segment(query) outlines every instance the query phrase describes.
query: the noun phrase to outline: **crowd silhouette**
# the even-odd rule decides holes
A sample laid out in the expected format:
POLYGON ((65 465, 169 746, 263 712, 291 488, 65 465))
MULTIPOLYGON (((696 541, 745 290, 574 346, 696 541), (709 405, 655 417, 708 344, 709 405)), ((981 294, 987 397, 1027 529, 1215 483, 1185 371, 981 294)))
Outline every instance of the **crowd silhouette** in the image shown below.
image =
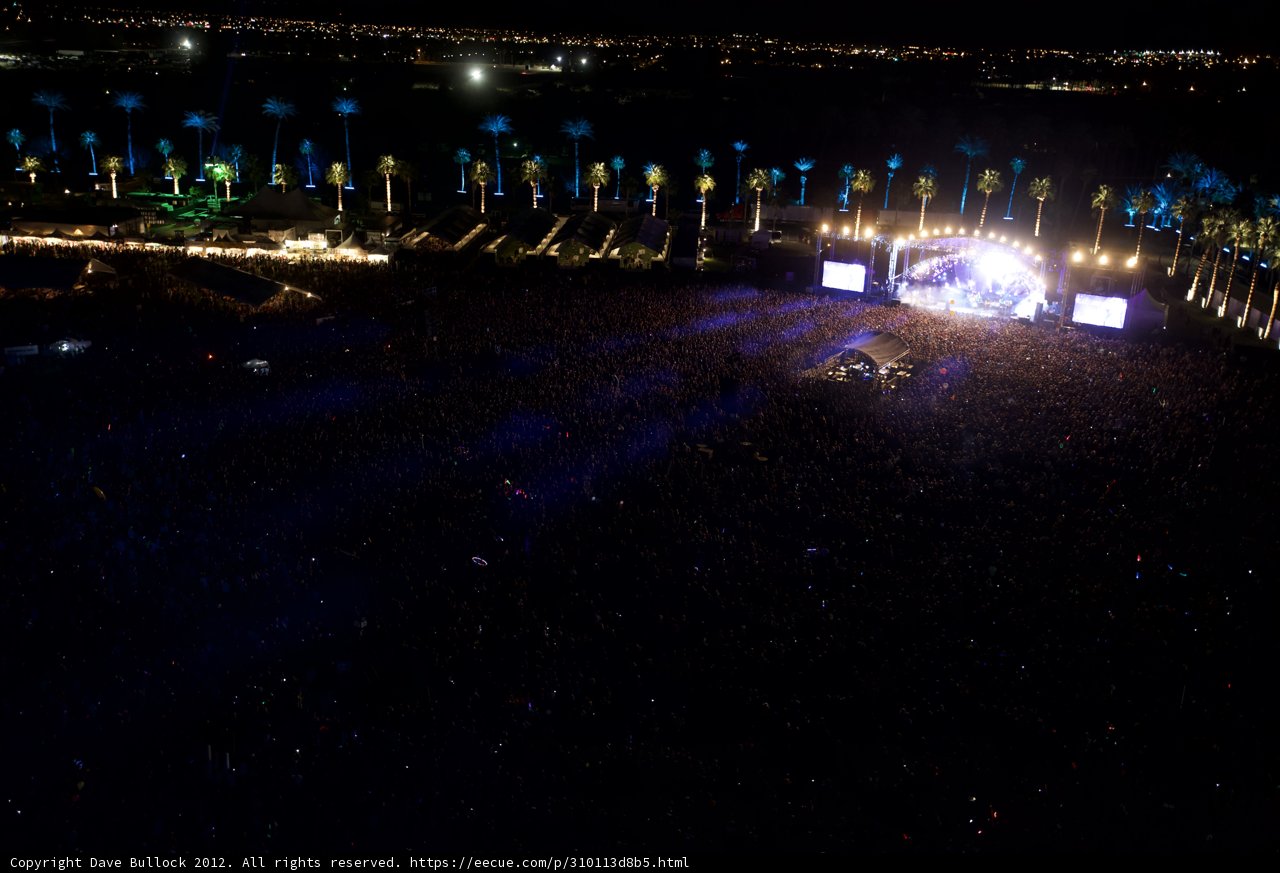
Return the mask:
POLYGON ((253 311, 171 280, 172 257, 104 249, 119 286, 58 301, 2 300, 12 330, 73 328, 96 344, 78 360, 5 372, 0 560, 5 567, 7 689, 0 710, 19 746, 13 792, 33 833, 62 847, 189 851, 247 844, 371 851, 569 848, 576 852, 1199 850, 1276 847, 1266 807, 1276 779, 1271 682, 1276 459, 1268 443, 1278 421, 1274 376, 1214 348, 1113 337, 671 275, 465 270, 431 258, 385 266, 261 260, 246 268, 312 292, 253 311), (814 376, 819 364, 864 330, 893 330, 910 344, 914 374, 893 391, 814 376), (271 361, 268 377, 239 366, 255 356, 271 361))

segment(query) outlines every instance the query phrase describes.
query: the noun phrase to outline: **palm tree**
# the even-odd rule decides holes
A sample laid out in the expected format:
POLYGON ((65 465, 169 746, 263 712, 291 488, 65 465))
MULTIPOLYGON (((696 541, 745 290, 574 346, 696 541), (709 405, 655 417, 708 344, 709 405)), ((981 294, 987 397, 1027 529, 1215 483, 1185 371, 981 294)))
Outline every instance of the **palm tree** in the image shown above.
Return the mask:
MULTIPOLYGON (((289 187, 297 185, 297 174, 293 167, 282 163, 279 163, 273 166, 272 179, 272 184, 279 185, 282 193, 286 193, 289 187)), ((229 162, 227 166, 231 166, 229 162)))
POLYGON ((411 217, 413 213, 412 183, 418 174, 418 169, 414 164, 407 160, 396 160, 395 174, 398 179, 406 184, 406 188, 407 196, 406 200, 407 206, 404 212, 411 217))
POLYGON ((853 190, 859 194, 859 203, 856 211, 854 237, 857 238, 860 234, 860 222, 865 194, 869 193, 874 188, 875 179, 868 169, 861 169, 854 173, 850 184, 853 190))
POLYGON ((470 176, 472 182, 480 187, 480 213, 485 214, 485 197, 487 184, 492 176, 491 170, 488 164, 482 160, 478 159, 473 163, 470 176))
MULTIPOLYGON (((1255 287, 1260 263, 1264 258, 1273 259, 1280 255, 1273 243, 1280 228, 1280 223, 1273 216, 1262 216, 1255 221, 1254 231, 1255 253, 1253 260, 1253 270, 1244 312, 1246 321, 1255 287)), ((1273 302, 1264 328, 1263 339, 1269 339, 1277 309, 1277 303, 1280 299, 1280 284, 1273 283, 1273 302)))
POLYGON ((243 146, 239 144, 230 144, 226 150, 226 160, 231 165, 234 170, 234 181, 240 183, 240 162, 245 159, 245 151, 243 146))
POLYGON ((1234 209, 1227 209, 1221 215, 1221 220, 1210 240, 1213 244, 1215 252, 1209 287, 1207 294, 1207 304, 1212 304, 1217 276, 1219 272, 1221 261, 1221 255, 1226 242, 1230 237, 1233 227, 1242 218, 1234 209))
POLYGON ((753 230, 758 232, 760 228, 761 206, 762 192, 770 186, 770 172, 757 167, 749 172, 745 183, 747 187, 755 190, 756 195, 755 221, 753 230))
POLYGON ((228 204, 231 199, 231 183, 234 176, 234 169, 232 165, 222 158, 212 155, 208 164, 209 173, 212 178, 216 190, 218 183, 223 183, 225 187, 225 200, 228 204))
POLYGON ((597 162, 589 165, 586 174, 586 180, 593 190, 593 212, 598 212, 598 196, 599 188, 609 180, 609 170, 603 162, 597 162))
POLYGON ((851 179, 855 173, 855 167, 850 163, 846 163, 839 168, 838 173, 838 177, 843 184, 841 193, 838 198, 841 204, 840 211, 848 212, 851 183, 851 179))
POLYGON ((1010 160, 1010 166, 1013 172, 1013 177, 1005 219, 1012 220, 1011 212, 1014 195, 1020 174, 1025 170, 1026 162, 1021 156, 1017 156, 1010 160))
POLYGON ((532 207, 537 209, 537 190, 541 180, 545 177, 545 168, 540 158, 525 159, 521 165, 521 181, 531 186, 532 207))
POLYGON ((123 170, 125 162, 120 156, 110 155, 104 157, 102 161, 102 170, 108 174, 111 181, 112 199, 118 199, 117 178, 118 174, 123 170))
POLYGON ((615 155, 610 162, 610 166, 615 175, 615 200, 620 199, 620 190, 622 170, 625 168, 625 159, 620 155, 615 155))
POLYGON ((584 118, 566 120, 562 125, 560 130, 572 140, 574 148, 574 160, 575 174, 574 197, 578 199, 580 195, 579 174, 579 141, 583 138, 594 138, 594 130, 592 124, 584 118))
POLYGON ((886 165, 888 169, 885 196, 883 208, 887 210, 889 206, 889 196, 891 184, 896 171, 902 167, 904 162, 902 155, 899 153, 892 153, 886 160, 886 165))
POLYGON ((1189 184, 1204 171, 1205 166, 1199 157, 1192 153, 1184 152, 1179 152, 1171 155, 1167 160, 1165 166, 1170 175, 1176 180, 1184 184, 1189 184))
POLYGON ((921 200, 920 218, 918 231, 922 232, 924 228, 925 211, 929 200, 936 196, 937 190, 937 184, 936 177, 926 173, 921 173, 913 185, 913 194, 921 200))
POLYGON ((377 164, 377 171, 385 177, 385 193, 386 213, 392 212, 391 195, 391 176, 396 172, 397 162, 393 155, 387 154, 379 157, 377 164))
POLYGON ((652 215, 656 217, 657 194, 660 188, 668 183, 668 177, 666 171, 660 164, 650 163, 644 168, 646 184, 648 185, 652 193, 652 215))
POLYGON ((503 196, 502 188, 499 140, 500 135, 512 132, 511 120, 506 116, 499 114, 492 114, 484 117, 479 127, 483 131, 492 134, 494 142, 494 168, 496 176, 496 196, 503 196))
POLYGON ((135 173, 134 155, 132 149, 132 111, 146 109, 141 95, 135 92, 120 92, 113 101, 114 106, 121 109, 126 113, 127 125, 127 153, 130 176, 135 173))
POLYGON ((806 173, 813 168, 816 162, 813 158, 807 157, 803 157, 794 161, 793 165, 800 173, 800 179, 801 185, 799 205, 803 206, 805 201, 806 186, 807 178, 806 173))
POLYGON ((56 135, 54 123, 54 111, 62 110, 67 108, 64 98, 60 93, 42 90, 36 92, 33 96, 33 102, 47 109, 49 114, 51 153, 53 161, 53 172, 60 172, 58 161, 56 135))
POLYGON ((453 160, 459 165, 460 175, 460 186, 458 193, 466 193, 466 165, 472 161, 472 156, 469 150, 465 148, 458 147, 453 154, 453 160))
POLYGON ((1046 176, 1033 179, 1028 188, 1029 196, 1038 201, 1034 234, 1038 238, 1040 234, 1041 221, 1043 208, 1045 201, 1054 198, 1051 176, 1046 176))
POLYGON ((732 147, 735 152, 736 168, 735 185, 735 206, 740 203, 741 180, 741 166, 744 155, 750 146, 747 142, 740 140, 732 143, 732 147))
POLYGON ((1001 176, 998 170, 989 168, 982 171, 975 186, 979 192, 985 195, 984 204, 980 216, 978 226, 979 230, 984 226, 989 204, 990 195, 1003 187, 1001 176))
POLYGON ((36 174, 45 170, 44 166, 40 158, 36 156, 25 156, 21 162, 21 167, 22 171, 28 173, 32 186, 36 181, 36 174))
MULTIPOLYGON (((709 168, 714 165, 715 161, 714 157, 709 149, 701 148, 695 156, 694 161, 695 165, 699 167, 703 176, 707 175, 709 168)), ((699 198, 699 202, 705 201, 705 195, 699 198)))
POLYGON ((212 114, 202 110, 185 112, 182 124, 185 128, 193 128, 197 131, 198 141, 197 164, 198 174, 195 181, 205 182, 203 172, 204 163, 203 158, 203 132, 216 132, 219 128, 218 121, 212 114))
POLYGON ((275 166, 277 162, 279 138, 283 120, 296 114, 296 106, 291 102, 282 98, 273 96, 267 98, 262 107, 263 114, 276 120, 270 165, 275 166))
POLYGON ((1167 274, 1172 277, 1175 273, 1179 258, 1180 250, 1184 235, 1185 220, 1191 215, 1194 208, 1194 200, 1184 195, 1174 202, 1170 208, 1170 214, 1179 220, 1179 224, 1172 263, 1167 274))
POLYGON ((25 142, 26 138, 20 129, 14 128, 8 131, 6 135, 7 141, 14 146, 17 157, 18 164, 20 165, 22 160, 21 145, 25 142))
POLYGON ((715 180, 708 174, 704 173, 695 179, 694 185, 701 195, 701 215, 700 228, 705 229, 706 223, 707 201, 707 194, 715 188, 715 180))
POLYGON ((1103 223, 1107 211, 1116 205, 1116 195, 1113 188, 1106 184, 1101 184, 1091 197, 1091 207, 1099 210, 1099 219, 1093 254, 1097 253, 1100 247, 1103 223))
POLYGON ((312 157, 315 149, 313 141, 308 138, 303 138, 299 144, 299 153, 303 155, 305 160, 308 176, 307 188, 314 188, 313 167, 313 161, 312 157))
POLYGON ((173 182, 173 191, 174 195, 180 195, 179 184, 179 179, 187 173, 187 165, 184 159, 179 156, 171 156, 165 161, 164 170, 166 176, 172 178, 173 182))
MULTIPOLYGON (((174 149, 173 143, 167 138, 162 138, 157 141, 155 147, 162 157, 163 163, 167 163, 174 149)), ((167 174, 168 170, 163 170, 166 174, 165 178, 170 178, 167 174)))
POLYGON ((1194 299, 1202 275, 1210 253, 1216 251, 1220 254, 1222 238, 1225 232, 1226 220, 1220 209, 1211 209, 1201 220, 1201 232, 1198 238, 1203 246, 1202 253, 1191 283, 1189 299, 1194 299))
POLYGON ((964 215, 972 162, 975 157, 983 156, 988 153, 989 147, 986 141, 978 137, 963 136, 955 147, 956 151, 966 156, 966 165, 965 176, 960 205, 960 214, 964 215))
MULTIPOLYGON (((361 108, 356 98, 346 97, 336 97, 332 104, 332 110, 342 118, 343 124, 346 153, 346 177, 343 184, 349 189, 353 188, 351 181, 353 174, 349 135, 349 117, 360 114, 361 108)), ((326 170, 326 177, 330 174, 326 170)))
POLYGON ((327 183, 335 185, 337 192, 337 208, 340 214, 343 210, 342 190, 349 180, 349 171, 347 166, 340 161, 336 161, 331 163, 326 171, 325 178, 327 183))
POLYGON ((99 139, 96 133, 92 131, 85 131, 80 136, 80 144, 89 151, 90 157, 91 169, 89 175, 98 175, 95 153, 95 146, 99 144, 99 139))
POLYGON ((1136 262, 1140 255, 1143 232, 1145 228, 1145 216, 1154 207, 1156 198, 1150 190, 1143 189, 1134 194, 1130 201, 1130 207, 1138 214, 1139 228, 1134 258, 1136 262))
POLYGON ((1244 217, 1240 217, 1233 221, 1227 229, 1227 235, 1226 242, 1232 246, 1232 258, 1220 308, 1220 317, 1227 317, 1232 285, 1237 268, 1241 249, 1250 246, 1254 241, 1255 232, 1253 222, 1244 217))

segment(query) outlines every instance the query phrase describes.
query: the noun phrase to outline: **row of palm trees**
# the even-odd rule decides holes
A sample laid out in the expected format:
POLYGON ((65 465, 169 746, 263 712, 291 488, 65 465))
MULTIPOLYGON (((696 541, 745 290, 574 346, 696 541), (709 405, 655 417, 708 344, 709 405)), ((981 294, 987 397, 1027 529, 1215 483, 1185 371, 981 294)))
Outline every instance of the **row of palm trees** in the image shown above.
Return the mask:
MULTIPOLYGON (((216 116, 204 110, 194 110, 183 113, 181 126, 195 131, 197 136, 197 181, 205 181, 204 134, 219 132, 220 124, 216 116)), ((55 120, 55 113, 69 108, 65 98, 60 92, 39 89, 32 97, 32 102, 47 110, 49 118, 50 157, 53 173, 61 172, 55 120)), ((132 131, 132 114, 147 109, 143 97, 136 92, 126 91, 114 95, 112 105, 124 111, 126 120, 126 145, 125 158, 130 176, 137 172, 132 131)), ((281 132, 284 122, 298 113, 295 104, 285 98, 273 96, 267 98, 262 107, 263 114, 275 121, 270 167, 277 167, 281 132)), ((361 112, 360 103, 353 97, 339 96, 332 101, 331 108, 342 119, 348 178, 352 175, 349 127, 349 118, 361 112)), ((84 131, 78 139, 90 155, 90 175, 97 175, 99 166, 95 151, 102 142, 95 131, 84 131)), ((11 128, 6 135, 7 141, 15 148, 21 165, 24 157, 22 148, 28 137, 18 128, 11 128)), ((156 145, 166 163, 173 152, 172 141, 164 137, 156 145)), ((311 170, 310 156, 314 151, 314 143, 303 138, 298 149, 307 159, 309 175, 311 170)), ((239 162, 244 153, 242 146, 229 146, 227 156, 239 171, 239 162)))

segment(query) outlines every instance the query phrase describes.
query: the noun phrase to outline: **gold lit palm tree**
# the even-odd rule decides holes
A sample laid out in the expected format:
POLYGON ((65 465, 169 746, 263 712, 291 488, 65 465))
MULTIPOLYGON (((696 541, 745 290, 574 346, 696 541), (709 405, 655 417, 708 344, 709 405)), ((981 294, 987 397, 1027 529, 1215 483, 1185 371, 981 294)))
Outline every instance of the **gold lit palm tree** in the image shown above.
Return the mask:
POLYGON ((326 171, 325 178, 327 183, 335 185, 337 192, 337 208, 340 213, 343 211, 343 206, 342 193, 343 187, 348 181, 350 177, 346 164, 340 161, 336 161, 331 163, 326 171))
POLYGON ((472 165, 470 176, 472 183, 478 185, 480 189, 480 213, 485 214, 486 192, 487 185, 492 177, 492 171, 488 163, 478 158, 472 165))
POLYGON ((1100 247, 1103 223, 1107 211, 1116 205, 1117 197, 1113 188, 1105 184, 1101 184, 1091 197, 1091 208, 1099 209, 1099 218, 1093 254, 1097 253, 1100 247))
POLYGON ((715 180, 708 174, 705 173, 695 178, 694 187, 702 195, 701 200, 701 211, 700 228, 705 229, 706 223, 707 201, 707 196, 715 187, 715 180))
POLYGON ((600 187, 609 181, 610 175, 608 167, 602 162, 596 162, 588 165, 585 177, 587 184, 593 188, 593 201, 592 212, 598 212, 598 194, 600 187))
POLYGON ((391 192, 391 176, 396 173, 397 165, 397 161, 393 155, 387 154, 379 157, 377 164, 377 171, 384 175, 385 183, 385 205, 387 214, 392 211, 391 192))
POLYGON ((918 231, 923 233, 925 214, 927 203, 937 194, 937 182, 935 177, 929 174, 921 174, 913 184, 913 194, 921 200, 920 218, 918 231))
POLYGON ((755 190, 756 194, 756 200, 755 217, 753 231, 759 231, 760 227, 762 192, 771 186, 771 180, 769 172, 762 168, 757 168, 750 171, 747 176, 745 182, 747 188, 755 190))
POLYGON ((860 195, 856 212, 854 236, 856 239, 860 234, 861 214, 865 195, 873 189, 876 183, 875 178, 867 168, 854 171, 850 182, 852 190, 860 195))
POLYGON ((1038 201, 1034 232, 1034 236, 1038 238, 1040 234, 1041 221, 1044 202, 1054 197, 1051 176, 1046 176, 1032 180, 1028 187, 1029 196, 1038 201))
POLYGON ((981 229, 984 225, 991 194, 1003 188, 1003 183, 1000 172, 994 169, 988 168, 980 173, 975 186, 978 191, 985 195, 984 203, 977 228, 981 229))
POLYGON ((115 155, 109 155, 102 158, 100 163, 101 171, 106 173, 110 176, 112 195, 112 199, 118 199, 117 176, 123 171, 125 162, 122 157, 115 155))

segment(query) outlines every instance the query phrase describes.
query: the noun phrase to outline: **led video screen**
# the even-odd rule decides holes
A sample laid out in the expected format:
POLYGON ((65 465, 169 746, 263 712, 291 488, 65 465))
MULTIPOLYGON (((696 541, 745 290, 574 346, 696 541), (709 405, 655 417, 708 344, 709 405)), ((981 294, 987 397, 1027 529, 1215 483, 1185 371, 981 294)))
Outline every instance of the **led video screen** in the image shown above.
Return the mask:
POLYGON ((1109 297, 1085 294, 1076 295, 1072 319, 1077 323, 1087 324, 1112 328, 1124 328, 1127 309, 1127 300, 1122 297, 1109 297))
POLYGON ((856 263, 845 263, 834 261, 828 261, 823 264, 822 287, 826 288, 851 291, 860 293, 865 291, 866 268, 864 264, 856 263))

